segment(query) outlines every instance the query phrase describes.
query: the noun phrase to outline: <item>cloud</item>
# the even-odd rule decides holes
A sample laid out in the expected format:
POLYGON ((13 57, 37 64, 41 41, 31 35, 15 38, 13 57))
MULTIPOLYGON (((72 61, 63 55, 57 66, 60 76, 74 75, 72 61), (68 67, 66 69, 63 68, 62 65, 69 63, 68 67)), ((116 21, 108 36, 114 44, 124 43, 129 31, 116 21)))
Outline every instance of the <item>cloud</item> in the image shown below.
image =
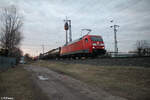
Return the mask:
POLYGON ((150 6, 149 8, 150 1, 148 0, 114 0, 116 1, 108 0, 74 0, 76 1, 70 0, 15 0, 1 0, 0 3, 0 7, 2 7, 10 5, 16 5, 19 10, 19 11, 24 17, 24 40, 21 46, 25 49, 28 45, 31 49, 38 46, 37 51, 40 51, 41 44, 45 44, 46 45, 48 44, 47 48, 50 49, 55 48, 59 46, 62 46, 65 42, 65 32, 63 28, 64 20, 67 15, 72 21, 72 27, 73 39, 79 38, 81 34, 81 29, 84 28, 90 28, 93 30, 91 34, 103 35, 102 36, 106 45, 106 49, 109 50, 113 50, 114 40, 113 31, 110 27, 111 25, 116 24, 120 25, 120 27, 117 33, 117 37, 119 42, 119 50, 122 51, 128 51, 133 49, 133 45, 136 40, 149 40, 150 27, 150 6), (114 23, 110 23, 110 19, 114 19, 114 23), (129 42, 128 45, 127 44, 126 46, 127 42, 129 42))

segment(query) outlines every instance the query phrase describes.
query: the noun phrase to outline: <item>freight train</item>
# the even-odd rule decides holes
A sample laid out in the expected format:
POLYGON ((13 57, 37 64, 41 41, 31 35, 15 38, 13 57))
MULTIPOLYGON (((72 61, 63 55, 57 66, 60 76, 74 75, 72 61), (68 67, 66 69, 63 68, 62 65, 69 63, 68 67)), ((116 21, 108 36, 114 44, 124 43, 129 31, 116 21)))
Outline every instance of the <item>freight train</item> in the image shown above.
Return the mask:
POLYGON ((100 55, 104 55, 106 52, 104 43, 102 37, 98 35, 86 35, 78 39, 68 43, 69 44, 65 44, 64 46, 51 50, 47 52, 42 55, 41 54, 41 58, 45 59, 48 58, 48 59, 53 58, 64 58, 68 57, 66 58, 71 57, 71 58, 80 57, 88 57, 86 56, 94 57, 100 55))

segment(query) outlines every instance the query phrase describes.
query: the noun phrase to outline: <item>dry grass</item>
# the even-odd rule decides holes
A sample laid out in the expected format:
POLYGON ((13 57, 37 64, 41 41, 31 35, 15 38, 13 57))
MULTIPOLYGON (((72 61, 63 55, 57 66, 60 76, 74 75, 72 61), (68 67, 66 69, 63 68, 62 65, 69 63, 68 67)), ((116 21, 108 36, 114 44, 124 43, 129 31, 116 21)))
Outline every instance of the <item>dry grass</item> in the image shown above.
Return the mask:
POLYGON ((36 94, 40 93, 38 89, 36 88, 38 87, 35 87, 30 78, 31 76, 22 66, 18 66, 18 67, 13 68, 6 70, 8 71, 2 72, 0 74, 0 97, 11 97, 15 99, 13 100, 37 100, 39 96, 37 95, 36 97, 36 94))
POLYGON ((51 69, 60 73, 69 75, 80 80, 89 84, 93 86, 102 88, 111 93, 115 95, 117 95, 125 97, 129 99, 130 100, 150 100, 150 95, 149 97, 150 89, 150 85, 147 83, 150 83, 150 68, 137 67, 115 66, 95 66, 80 64, 69 64, 60 62, 50 61, 40 61, 36 63, 33 64, 41 66, 45 66, 51 69))

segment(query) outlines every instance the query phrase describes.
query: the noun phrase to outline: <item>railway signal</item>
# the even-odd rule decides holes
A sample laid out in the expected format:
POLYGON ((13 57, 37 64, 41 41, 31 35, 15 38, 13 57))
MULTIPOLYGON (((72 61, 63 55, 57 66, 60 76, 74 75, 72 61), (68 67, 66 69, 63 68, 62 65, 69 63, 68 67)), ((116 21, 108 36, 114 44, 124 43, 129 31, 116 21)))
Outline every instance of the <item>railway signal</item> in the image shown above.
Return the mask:
POLYGON ((64 26, 64 29, 66 30, 70 29, 68 27, 68 22, 66 22, 64 26))
POLYGON ((66 44, 68 44, 68 31, 67 33, 68 29, 68 22, 65 22, 64 28, 66 32, 66 44))
POLYGON ((66 16, 66 20, 64 20, 65 23, 64 28, 66 32, 66 44, 68 44, 68 29, 69 31, 69 42, 73 41, 72 40, 72 36, 71 27, 71 20, 68 20, 66 16))

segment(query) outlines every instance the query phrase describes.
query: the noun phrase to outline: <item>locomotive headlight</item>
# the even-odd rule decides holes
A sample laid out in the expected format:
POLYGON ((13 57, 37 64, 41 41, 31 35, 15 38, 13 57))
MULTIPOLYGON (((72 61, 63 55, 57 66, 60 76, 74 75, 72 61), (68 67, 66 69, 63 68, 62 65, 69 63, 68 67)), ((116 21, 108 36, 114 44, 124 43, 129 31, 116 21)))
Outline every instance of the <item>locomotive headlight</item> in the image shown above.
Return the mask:
POLYGON ((91 47, 94 49, 95 49, 95 47, 91 47))
POLYGON ((91 45, 95 46, 98 44, 94 43, 91 45))
POLYGON ((100 44, 100 46, 104 46, 104 44, 100 44))

